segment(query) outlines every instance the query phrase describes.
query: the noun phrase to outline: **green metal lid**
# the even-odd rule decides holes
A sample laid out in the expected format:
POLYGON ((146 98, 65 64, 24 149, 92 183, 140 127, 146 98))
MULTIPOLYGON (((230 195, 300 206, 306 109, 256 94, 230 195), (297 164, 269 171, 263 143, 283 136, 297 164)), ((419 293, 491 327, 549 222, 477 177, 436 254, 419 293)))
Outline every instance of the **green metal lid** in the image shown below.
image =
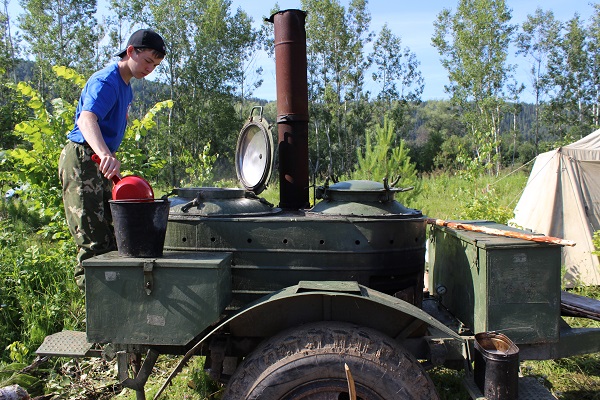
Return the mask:
POLYGON ((204 217, 243 216, 248 216, 267 215, 279 213, 281 209, 275 207, 264 200, 259 198, 253 193, 240 188, 200 187, 202 188, 183 188, 175 189, 174 193, 178 196, 171 199, 170 218, 173 219, 179 216, 200 216, 204 217))
POLYGON ((395 193, 410 190, 413 188, 391 188, 384 179, 383 183, 365 180, 351 180, 336 183, 330 186, 327 183, 323 186, 317 187, 316 192, 316 198, 323 200, 314 206, 309 212, 314 213, 336 215, 370 216, 368 217, 385 216, 422 217, 422 213, 418 210, 408 208, 394 200, 395 193))

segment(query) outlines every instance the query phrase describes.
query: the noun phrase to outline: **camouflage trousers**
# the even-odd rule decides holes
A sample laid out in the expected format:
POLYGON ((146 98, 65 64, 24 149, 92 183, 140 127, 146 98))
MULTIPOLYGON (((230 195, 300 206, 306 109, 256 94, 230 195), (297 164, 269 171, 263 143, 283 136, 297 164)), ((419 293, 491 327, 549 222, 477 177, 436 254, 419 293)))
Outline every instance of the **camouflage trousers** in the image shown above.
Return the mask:
POLYGON ((69 141, 61 153, 59 161, 59 177, 62 184, 63 202, 68 226, 78 248, 77 261, 75 268, 75 281, 82 291, 85 287, 83 261, 94 256, 111 251, 116 249, 115 239, 111 213, 108 200, 111 200, 112 183, 101 174, 96 163, 90 159, 94 151, 86 144, 79 144, 69 141))

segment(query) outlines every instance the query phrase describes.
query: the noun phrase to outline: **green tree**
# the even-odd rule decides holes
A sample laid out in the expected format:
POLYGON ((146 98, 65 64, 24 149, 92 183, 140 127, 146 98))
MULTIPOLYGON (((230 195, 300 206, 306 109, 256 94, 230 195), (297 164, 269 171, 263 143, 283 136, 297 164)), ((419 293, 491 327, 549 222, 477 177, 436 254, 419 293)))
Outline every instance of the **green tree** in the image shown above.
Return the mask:
POLYGON ((76 100, 79 93, 70 85, 63 81, 56 80, 50 66, 60 65, 72 68, 84 75, 89 75, 96 66, 96 52, 98 40, 98 25, 95 16, 97 4, 97 0, 22 0, 21 4, 25 13, 19 17, 19 27, 23 32, 24 38, 29 45, 28 53, 35 57, 36 65, 36 88, 44 98, 60 97, 68 101, 76 100))
POLYGON ((351 0, 347 11, 338 0, 303 0, 302 9, 309 10, 306 21, 309 95, 309 105, 311 118, 310 135, 314 138, 309 142, 310 148, 311 167, 315 174, 335 176, 349 172, 356 160, 355 148, 362 143, 365 130, 371 119, 371 108, 368 102, 368 95, 363 90, 367 62, 363 47, 372 40, 372 33, 368 30, 371 19, 365 0, 351 0))
POLYGON ((379 104, 380 115, 389 115, 395 122, 397 127, 404 127, 405 119, 411 105, 418 103, 424 88, 424 80, 419 69, 419 63, 414 53, 408 48, 402 49, 401 38, 393 34, 386 23, 381 30, 374 44, 372 52, 369 56, 370 65, 376 67, 372 75, 374 81, 380 85, 380 90, 376 97, 379 104))
POLYGON ((551 50, 559 45, 558 40, 560 36, 561 23, 556 20, 552 11, 544 11, 538 7, 533 15, 529 14, 526 21, 521 26, 522 31, 517 36, 516 45, 518 50, 516 54, 521 54, 528 58, 530 65, 529 73, 531 84, 531 91, 534 96, 535 113, 534 138, 534 144, 537 154, 540 135, 540 108, 548 93, 547 66, 548 58, 551 50))
POLYGON ((444 89, 451 95, 453 103, 460 107, 460 118, 468 128, 471 139, 475 145, 471 152, 465 155, 465 160, 476 160, 484 163, 484 167, 490 171, 498 172, 501 158, 500 149, 500 124, 506 102, 505 88, 515 67, 507 64, 507 50, 516 27, 509 23, 512 15, 504 0, 459 0, 457 11, 453 14, 449 8, 441 11, 434 23, 435 31, 431 41, 442 57, 442 64, 448 72, 450 84, 444 89))
POLYGON ((254 36, 244 36, 244 32, 250 32, 249 26, 251 21, 240 9, 233 15, 229 13, 230 1, 216 0, 206 0, 202 12, 196 12, 189 23, 195 27, 192 45, 187 53, 188 59, 179 90, 179 95, 176 99, 179 109, 182 125, 183 146, 195 155, 202 154, 205 145, 210 142, 212 151, 219 154, 227 169, 224 175, 233 176, 233 163, 236 138, 242 123, 233 105, 236 97, 235 83, 239 81, 243 63, 240 54, 253 43, 254 36))
POLYGON ((343 101, 345 94, 350 60, 348 59, 350 41, 345 8, 336 0, 302 0, 302 8, 311 11, 307 15, 306 26, 310 113, 317 138, 316 143, 320 146, 321 136, 325 137, 326 147, 322 149, 325 153, 316 157, 327 159, 327 175, 334 175, 344 171, 347 166, 345 156, 345 133, 343 129, 343 101))
POLYGON ((444 142, 453 136, 456 137, 463 136, 465 128, 455 116, 457 111, 453 109, 451 102, 446 100, 430 100, 420 104, 416 111, 415 117, 420 125, 416 131, 414 140, 406 140, 411 150, 412 158, 414 160, 419 171, 426 172, 432 171, 439 168, 446 169, 452 169, 455 165, 448 162, 453 159, 451 155, 447 155, 448 160, 442 155, 444 142))
POLYGON ((258 58, 258 54, 268 30, 265 26, 258 30, 252 29, 252 18, 242 10, 238 10, 234 23, 233 31, 236 35, 230 39, 236 42, 235 46, 239 49, 238 58, 238 69, 233 79, 233 84, 240 105, 239 110, 239 118, 242 119, 249 115, 252 105, 247 106, 246 103, 253 95, 255 90, 261 86, 263 82, 262 75, 263 71, 262 67, 257 67, 256 62, 258 58))
POLYGON ((593 129, 600 127, 600 4, 594 4, 594 13, 590 21, 590 25, 588 31, 589 40, 588 42, 589 64, 590 65, 591 93, 590 99, 592 108, 591 113, 592 123, 593 129))
POLYGON ((544 120, 561 142, 569 142, 576 138, 580 138, 591 132, 593 125, 593 119, 590 105, 592 84, 589 57, 587 46, 587 30, 577 13, 573 18, 565 24, 565 34, 560 38, 559 43, 551 52, 549 57, 547 78, 554 92, 543 115, 544 120))
POLYGON ((3 5, 4 5, 3 10, 0 10, 0 67, 7 75, 12 77, 12 81, 16 84, 16 65, 19 52, 18 41, 18 37, 13 34, 11 21, 8 8, 8 0, 4 0, 3 5))
POLYGON ((351 179, 362 179, 382 182, 385 178, 390 182, 395 182, 395 187, 400 188, 406 188, 411 187, 414 189, 405 196, 407 202, 419 194, 421 185, 417 173, 415 164, 411 160, 408 149, 405 144, 402 138, 397 145, 394 145, 396 135, 394 122, 386 117, 382 125, 377 125, 372 132, 367 132, 364 151, 357 149, 357 163, 354 170, 351 174, 351 179))
POLYGON ((373 39, 374 33, 370 31, 371 16, 367 6, 367 0, 352 0, 349 5, 347 15, 348 30, 351 34, 348 41, 349 49, 347 55, 349 59, 348 71, 346 80, 347 84, 344 95, 344 106, 343 121, 346 138, 345 155, 349 165, 356 164, 356 153, 355 148, 362 145, 362 140, 368 127, 371 123, 373 111, 372 105, 369 99, 369 93, 364 91, 364 85, 368 67, 368 60, 365 54, 365 48, 373 39))
POLYGON ((8 12, 8 2, 4 0, 4 10, 0 12, 0 149, 12 148, 19 139, 12 131, 15 124, 25 116, 25 110, 22 104, 15 95, 14 91, 9 88, 8 83, 16 83, 16 56, 18 52, 14 38, 11 32, 11 24, 8 12))
MULTIPOLYGON (((124 46, 136 23, 139 23, 143 7, 141 3, 128 0, 110 0, 108 9, 110 13, 105 22, 108 28, 109 47, 113 49, 112 54, 116 53, 115 49, 120 49, 124 46)), ((175 8, 174 12, 178 12, 175 8)))

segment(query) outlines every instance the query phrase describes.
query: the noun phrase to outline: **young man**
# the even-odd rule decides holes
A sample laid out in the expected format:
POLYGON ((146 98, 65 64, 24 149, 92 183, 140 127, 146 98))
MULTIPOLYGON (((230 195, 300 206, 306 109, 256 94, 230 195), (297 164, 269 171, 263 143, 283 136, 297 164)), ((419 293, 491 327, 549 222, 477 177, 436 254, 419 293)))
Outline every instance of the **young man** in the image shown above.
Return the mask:
POLYGON ((91 75, 83 90, 76 111, 74 128, 67 134, 68 141, 60 155, 59 166, 59 174, 63 190, 63 199, 68 225, 78 247, 77 264, 75 268, 75 278, 79 288, 84 289, 84 279, 82 261, 96 255, 116 249, 111 211, 108 202, 111 198, 112 186, 111 178, 120 173, 120 162, 116 157, 116 153, 123 139, 127 122, 128 113, 133 97, 130 82, 133 78, 142 79, 148 75, 160 64, 166 53, 164 41, 160 35, 150 29, 142 29, 132 34, 125 49, 115 55, 122 59, 91 75), (102 159, 99 165, 92 161, 91 157, 95 153, 102 159))

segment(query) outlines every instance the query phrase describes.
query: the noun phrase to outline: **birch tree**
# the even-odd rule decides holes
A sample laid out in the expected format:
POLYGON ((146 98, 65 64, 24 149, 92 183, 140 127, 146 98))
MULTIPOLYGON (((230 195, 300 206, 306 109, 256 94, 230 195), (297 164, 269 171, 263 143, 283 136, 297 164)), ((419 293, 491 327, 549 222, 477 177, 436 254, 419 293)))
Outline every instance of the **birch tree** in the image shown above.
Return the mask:
POLYGON ((588 50, 588 32, 579 15, 575 13, 575 17, 565 23, 565 32, 551 52, 549 58, 547 79, 553 90, 553 95, 543 116, 546 123, 556 135, 556 139, 566 143, 584 136, 591 132, 593 127, 590 108, 592 83, 588 50))
POLYGON ((12 148, 18 139, 12 132, 15 124, 26 116, 22 105, 20 105, 15 92, 8 85, 8 83, 16 83, 16 68, 17 64, 16 55, 18 51, 11 29, 11 23, 8 11, 8 1, 4 0, 4 6, 0 13, 0 149, 7 149, 12 148))
POLYGON ((600 127, 600 4, 594 4, 594 13, 591 19, 588 36, 589 38, 588 50, 590 55, 590 77, 592 80, 591 92, 592 110, 592 124, 594 128, 600 127))
POLYGON ((516 45, 518 50, 517 55, 522 55, 526 57, 530 64, 529 74, 531 85, 531 92, 534 97, 535 112, 534 131, 534 143, 536 155, 539 151, 540 127, 540 109, 548 94, 549 89, 547 76, 548 72, 548 58, 550 53, 558 44, 558 40, 560 36, 561 24, 558 20, 556 20, 552 11, 544 11, 538 7, 533 15, 529 14, 526 21, 522 24, 521 29, 517 36, 516 45))
POLYGON ((476 168, 480 166, 497 173, 500 167, 501 156, 500 151, 500 121, 506 101, 505 87, 514 70, 514 66, 507 64, 507 51, 516 27, 510 24, 511 14, 504 0, 459 0, 456 13, 445 7, 439 14, 434 24, 434 34, 432 42, 440 54, 442 64, 447 71, 450 83, 445 88, 454 103, 460 107, 460 118, 467 125, 475 146, 472 154, 466 154, 465 164, 476 168))
POLYGON ((376 98, 380 115, 387 115, 393 120, 396 127, 401 128, 405 126, 405 118, 411 106, 420 101, 420 97, 424 89, 424 80, 419 69, 419 63, 415 54, 408 47, 402 48, 402 42, 401 38, 393 34, 386 23, 381 30, 374 44, 373 51, 369 56, 369 61, 374 70, 372 77, 375 82, 379 84, 380 90, 376 98))
POLYGON ((372 34, 369 30, 370 18, 366 0, 352 0, 347 11, 337 0, 302 0, 303 9, 309 10, 306 24, 309 91, 309 100, 311 119, 311 126, 315 139, 311 141, 311 155, 313 167, 320 165, 320 159, 327 166, 324 172, 314 167, 314 173, 322 173, 332 176, 348 173, 356 162, 355 148, 364 141, 364 133, 370 118, 370 109, 368 105, 368 98, 363 91, 366 63, 364 47, 372 38, 372 34))
POLYGON ((23 33, 23 37, 29 45, 28 53, 34 57, 37 65, 36 86, 44 98, 49 97, 49 91, 54 90, 58 92, 54 95, 73 102, 78 96, 79 92, 72 87, 57 86, 57 80, 51 70, 51 66, 63 66, 71 68, 86 76, 90 74, 96 65, 96 45, 98 41, 98 25, 95 17, 97 6, 97 0, 22 0, 21 4, 25 12, 19 17, 19 27, 23 33))

